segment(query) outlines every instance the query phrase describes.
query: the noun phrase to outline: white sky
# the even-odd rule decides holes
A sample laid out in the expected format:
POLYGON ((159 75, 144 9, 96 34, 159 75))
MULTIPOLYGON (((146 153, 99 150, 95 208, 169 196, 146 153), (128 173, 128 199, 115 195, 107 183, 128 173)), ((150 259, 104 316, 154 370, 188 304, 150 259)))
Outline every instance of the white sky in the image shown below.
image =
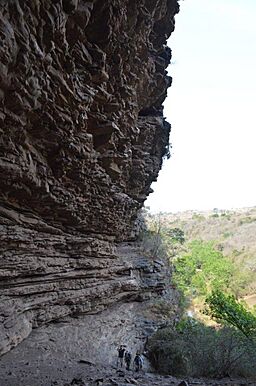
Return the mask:
POLYGON ((181 11, 176 17, 176 29, 169 41, 173 54, 172 63, 168 70, 173 79, 173 84, 168 93, 168 97, 165 103, 165 115, 172 126, 170 141, 172 145, 172 158, 165 162, 157 182, 152 185, 154 191, 145 203, 154 212, 162 211, 175 212, 190 209, 206 210, 216 208, 225 209, 252 206, 256 206, 256 180, 255 176, 256 156, 256 0, 185 0, 180 2, 181 11))

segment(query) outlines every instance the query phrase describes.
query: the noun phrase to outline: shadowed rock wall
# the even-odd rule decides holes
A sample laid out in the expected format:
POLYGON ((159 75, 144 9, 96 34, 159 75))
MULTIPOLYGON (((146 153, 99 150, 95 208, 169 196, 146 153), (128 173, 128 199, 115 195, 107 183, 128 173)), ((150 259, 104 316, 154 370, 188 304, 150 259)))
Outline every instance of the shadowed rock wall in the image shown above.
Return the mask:
POLYGON ((138 211, 149 193, 151 182, 156 179, 162 164, 162 157, 168 153, 169 125, 162 117, 162 104, 171 81, 165 70, 171 58, 171 51, 166 45, 166 40, 174 28, 174 16, 178 11, 177 0, 93 0, 1 0, 0 7, 0 173, 1 183, 0 206, 0 354, 8 351, 29 335, 32 329, 65 316, 98 312, 113 304, 128 299, 132 300, 144 293, 158 293, 164 290, 164 278, 158 279, 159 269, 153 269, 154 262, 148 262, 155 279, 151 282, 142 278, 143 267, 136 268, 136 263, 118 253, 114 243, 134 238, 134 226, 138 211))

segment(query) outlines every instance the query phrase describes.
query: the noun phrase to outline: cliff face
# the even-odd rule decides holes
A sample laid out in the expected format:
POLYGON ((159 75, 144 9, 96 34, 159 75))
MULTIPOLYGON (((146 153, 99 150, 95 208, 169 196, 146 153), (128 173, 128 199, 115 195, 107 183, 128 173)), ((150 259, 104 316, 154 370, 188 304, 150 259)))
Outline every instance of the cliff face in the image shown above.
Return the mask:
POLYGON ((168 153, 169 124, 163 119, 162 104, 171 81, 165 70, 170 60, 171 52, 165 41, 174 28, 174 16, 178 11, 177 0, 113 0, 109 1, 61 0, 2 0, 0 6, 0 107, 0 175, 1 181, 0 204, 0 289, 0 354, 5 353, 29 335, 32 329, 63 317, 98 312, 121 301, 143 300, 143 294, 161 293, 165 287, 165 274, 154 261, 143 263, 133 253, 131 258, 124 254, 121 242, 134 238, 134 227, 138 212, 150 191, 150 183, 156 179, 162 163, 162 157, 168 153), (152 281, 147 275, 153 275, 152 281))

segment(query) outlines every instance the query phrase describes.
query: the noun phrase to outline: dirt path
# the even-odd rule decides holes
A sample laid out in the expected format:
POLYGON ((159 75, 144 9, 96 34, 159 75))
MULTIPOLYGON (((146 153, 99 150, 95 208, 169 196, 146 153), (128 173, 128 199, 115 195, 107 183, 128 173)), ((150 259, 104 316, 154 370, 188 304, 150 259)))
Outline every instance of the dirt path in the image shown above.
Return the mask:
POLYGON ((152 373, 137 373, 119 370, 112 368, 96 367, 92 365, 88 370, 88 374, 83 378, 73 380, 68 384, 53 383, 52 386, 91 386, 127 386, 131 385, 148 386, 220 386, 256 386, 256 381, 243 379, 235 380, 227 379, 217 380, 195 379, 183 378, 179 379, 171 376, 162 376, 152 373))
POLYGON ((256 305, 256 294, 252 294, 254 295, 245 296, 243 299, 250 307, 254 307, 252 306, 256 305))
MULTIPOLYGON (((48 376, 46 377, 46 369, 39 370, 36 375, 37 379, 41 379, 43 386, 127 386, 131 385, 146 386, 256 386, 256 381, 243 379, 237 380, 226 379, 218 380, 195 379, 183 378, 179 379, 171 376, 162 376, 152 373, 127 371, 109 366, 104 366, 96 365, 88 361, 80 361, 77 365, 76 370, 67 367, 64 375, 61 369, 55 368, 48 369, 48 376)), ((22 370, 18 372, 12 371, 3 378, 0 379, 0 386, 33 386, 38 383, 35 380, 35 374, 30 372, 28 366, 24 366, 22 370)))

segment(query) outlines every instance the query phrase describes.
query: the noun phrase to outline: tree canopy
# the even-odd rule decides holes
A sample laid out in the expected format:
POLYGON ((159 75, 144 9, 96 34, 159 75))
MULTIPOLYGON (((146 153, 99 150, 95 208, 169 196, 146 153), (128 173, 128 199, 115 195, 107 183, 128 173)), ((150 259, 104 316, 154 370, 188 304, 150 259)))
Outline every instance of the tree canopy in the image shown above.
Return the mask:
POLYGON ((204 242, 195 240, 189 244, 187 252, 180 255, 174 260, 174 268, 173 279, 177 286, 185 295, 194 297, 201 296, 205 296, 213 290, 226 288, 230 286, 231 281, 234 270, 234 266, 232 262, 225 257, 223 255, 220 251, 215 250, 213 242, 204 242))
POLYGON ((239 330, 246 336, 250 338, 256 338, 256 318, 252 312, 248 311, 242 303, 235 299, 234 295, 230 294, 226 294, 219 290, 214 290, 206 299, 205 304, 205 308, 204 312, 209 316, 219 322, 223 324, 227 324, 232 326, 239 330))

